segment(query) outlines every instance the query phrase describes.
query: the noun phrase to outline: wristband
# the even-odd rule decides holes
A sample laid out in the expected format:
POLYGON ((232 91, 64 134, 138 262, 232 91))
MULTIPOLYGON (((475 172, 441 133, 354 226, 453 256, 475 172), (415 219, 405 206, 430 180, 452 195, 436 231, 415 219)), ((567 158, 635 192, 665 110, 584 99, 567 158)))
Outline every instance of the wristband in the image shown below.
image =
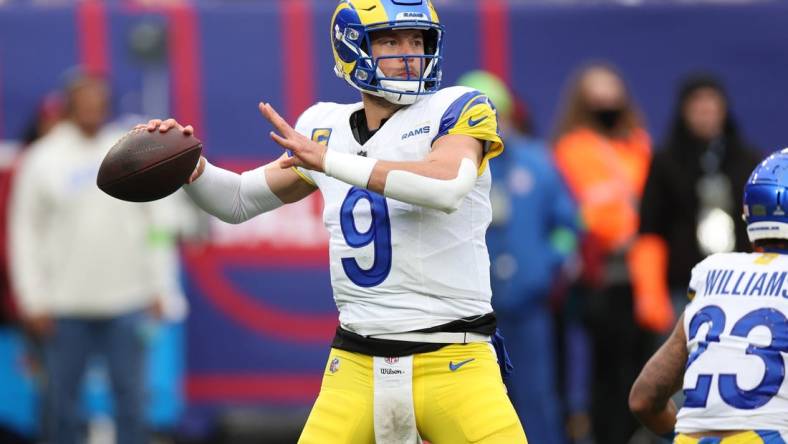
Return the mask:
POLYGON ((367 188, 369 180, 377 160, 352 154, 342 153, 333 150, 327 149, 325 154, 324 163, 324 171, 327 176, 333 177, 351 185, 363 188, 367 188))

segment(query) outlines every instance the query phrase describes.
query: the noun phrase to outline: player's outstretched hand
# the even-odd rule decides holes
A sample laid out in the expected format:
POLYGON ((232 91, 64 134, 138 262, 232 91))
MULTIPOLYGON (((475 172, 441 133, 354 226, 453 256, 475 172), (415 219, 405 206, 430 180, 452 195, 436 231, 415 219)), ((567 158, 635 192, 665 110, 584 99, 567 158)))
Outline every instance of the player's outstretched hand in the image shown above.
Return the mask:
MULTIPOLYGON (((172 118, 163 120, 159 119, 152 119, 145 123, 139 124, 134 127, 134 130, 145 129, 150 132, 153 132, 157 130, 162 133, 165 133, 175 127, 185 135, 189 136, 194 134, 194 128, 190 125, 183 126, 172 118)), ((186 183, 190 184, 199 177, 205 169, 206 160, 202 155, 200 158, 195 168, 186 183)))
POLYGON ((280 166, 284 169, 297 166, 320 172, 324 171, 324 159, 326 151, 326 147, 315 142, 302 135, 293 129, 273 108, 270 104, 261 102, 259 105, 260 112, 273 126, 276 130, 270 132, 271 138, 278 144, 292 153, 290 157, 280 162, 280 166))
POLYGON ((156 131, 158 129, 162 134, 173 128, 177 128, 185 135, 190 135, 194 134, 194 128, 190 125, 184 126, 180 124, 173 118, 163 120, 159 119, 150 119, 147 124, 139 124, 134 127, 135 130, 140 129, 146 129, 150 132, 156 131))

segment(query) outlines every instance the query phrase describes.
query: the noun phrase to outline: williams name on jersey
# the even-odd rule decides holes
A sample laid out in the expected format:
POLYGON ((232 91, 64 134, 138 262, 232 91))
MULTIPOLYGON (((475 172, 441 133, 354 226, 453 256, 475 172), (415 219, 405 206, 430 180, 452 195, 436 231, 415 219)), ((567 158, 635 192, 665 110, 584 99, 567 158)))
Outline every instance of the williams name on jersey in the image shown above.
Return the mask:
POLYGON ((692 272, 689 295, 694 297, 685 312, 684 324, 689 354, 684 379, 685 402, 678 415, 676 432, 689 433, 713 430, 788 430, 788 384, 785 379, 788 342, 788 255, 768 253, 728 253, 712 255, 697 265, 692 272))

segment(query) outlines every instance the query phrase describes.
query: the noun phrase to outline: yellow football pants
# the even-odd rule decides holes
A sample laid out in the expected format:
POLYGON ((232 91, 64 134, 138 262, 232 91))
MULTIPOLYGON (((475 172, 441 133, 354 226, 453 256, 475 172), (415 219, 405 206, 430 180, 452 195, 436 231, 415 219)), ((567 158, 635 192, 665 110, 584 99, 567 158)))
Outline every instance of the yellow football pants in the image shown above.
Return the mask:
MULTIPOLYGON (((449 345, 435 352, 416 354, 413 360, 413 393, 415 417, 420 436, 432 444, 454 444, 473 443, 496 444, 527 444, 524 430, 506 393, 494 352, 487 343, 449 345)), ((299 440, 299 444, 371 444, 375 442, 373 426, 373 363, 372 356, 332 349, 325 370, 321 390, 299 440)))
POLYGON ((746 431, 723 438, 706 438, 702 440, 698 438, 693 438, 683 434, 678 434, 674 440, 674 444, 699 444, 702 442, 710 444, 784 444, 785 442, 781 437, 779 433, 775 431, 769 431, 760 430, 756 431, 746 431))

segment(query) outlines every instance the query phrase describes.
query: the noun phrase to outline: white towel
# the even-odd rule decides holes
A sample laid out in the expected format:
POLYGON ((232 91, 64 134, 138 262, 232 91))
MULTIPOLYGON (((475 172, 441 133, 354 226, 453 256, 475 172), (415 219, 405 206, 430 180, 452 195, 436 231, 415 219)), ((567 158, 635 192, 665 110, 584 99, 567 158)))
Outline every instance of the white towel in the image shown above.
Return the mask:
POLYGON ((373 357, 374 385, 374 401, 373 405, 375 438, 377 444, 423 444, 417 430, 414 409, 412 384, 413 372, 413 356, 405 356, 403 357, 373 357))

